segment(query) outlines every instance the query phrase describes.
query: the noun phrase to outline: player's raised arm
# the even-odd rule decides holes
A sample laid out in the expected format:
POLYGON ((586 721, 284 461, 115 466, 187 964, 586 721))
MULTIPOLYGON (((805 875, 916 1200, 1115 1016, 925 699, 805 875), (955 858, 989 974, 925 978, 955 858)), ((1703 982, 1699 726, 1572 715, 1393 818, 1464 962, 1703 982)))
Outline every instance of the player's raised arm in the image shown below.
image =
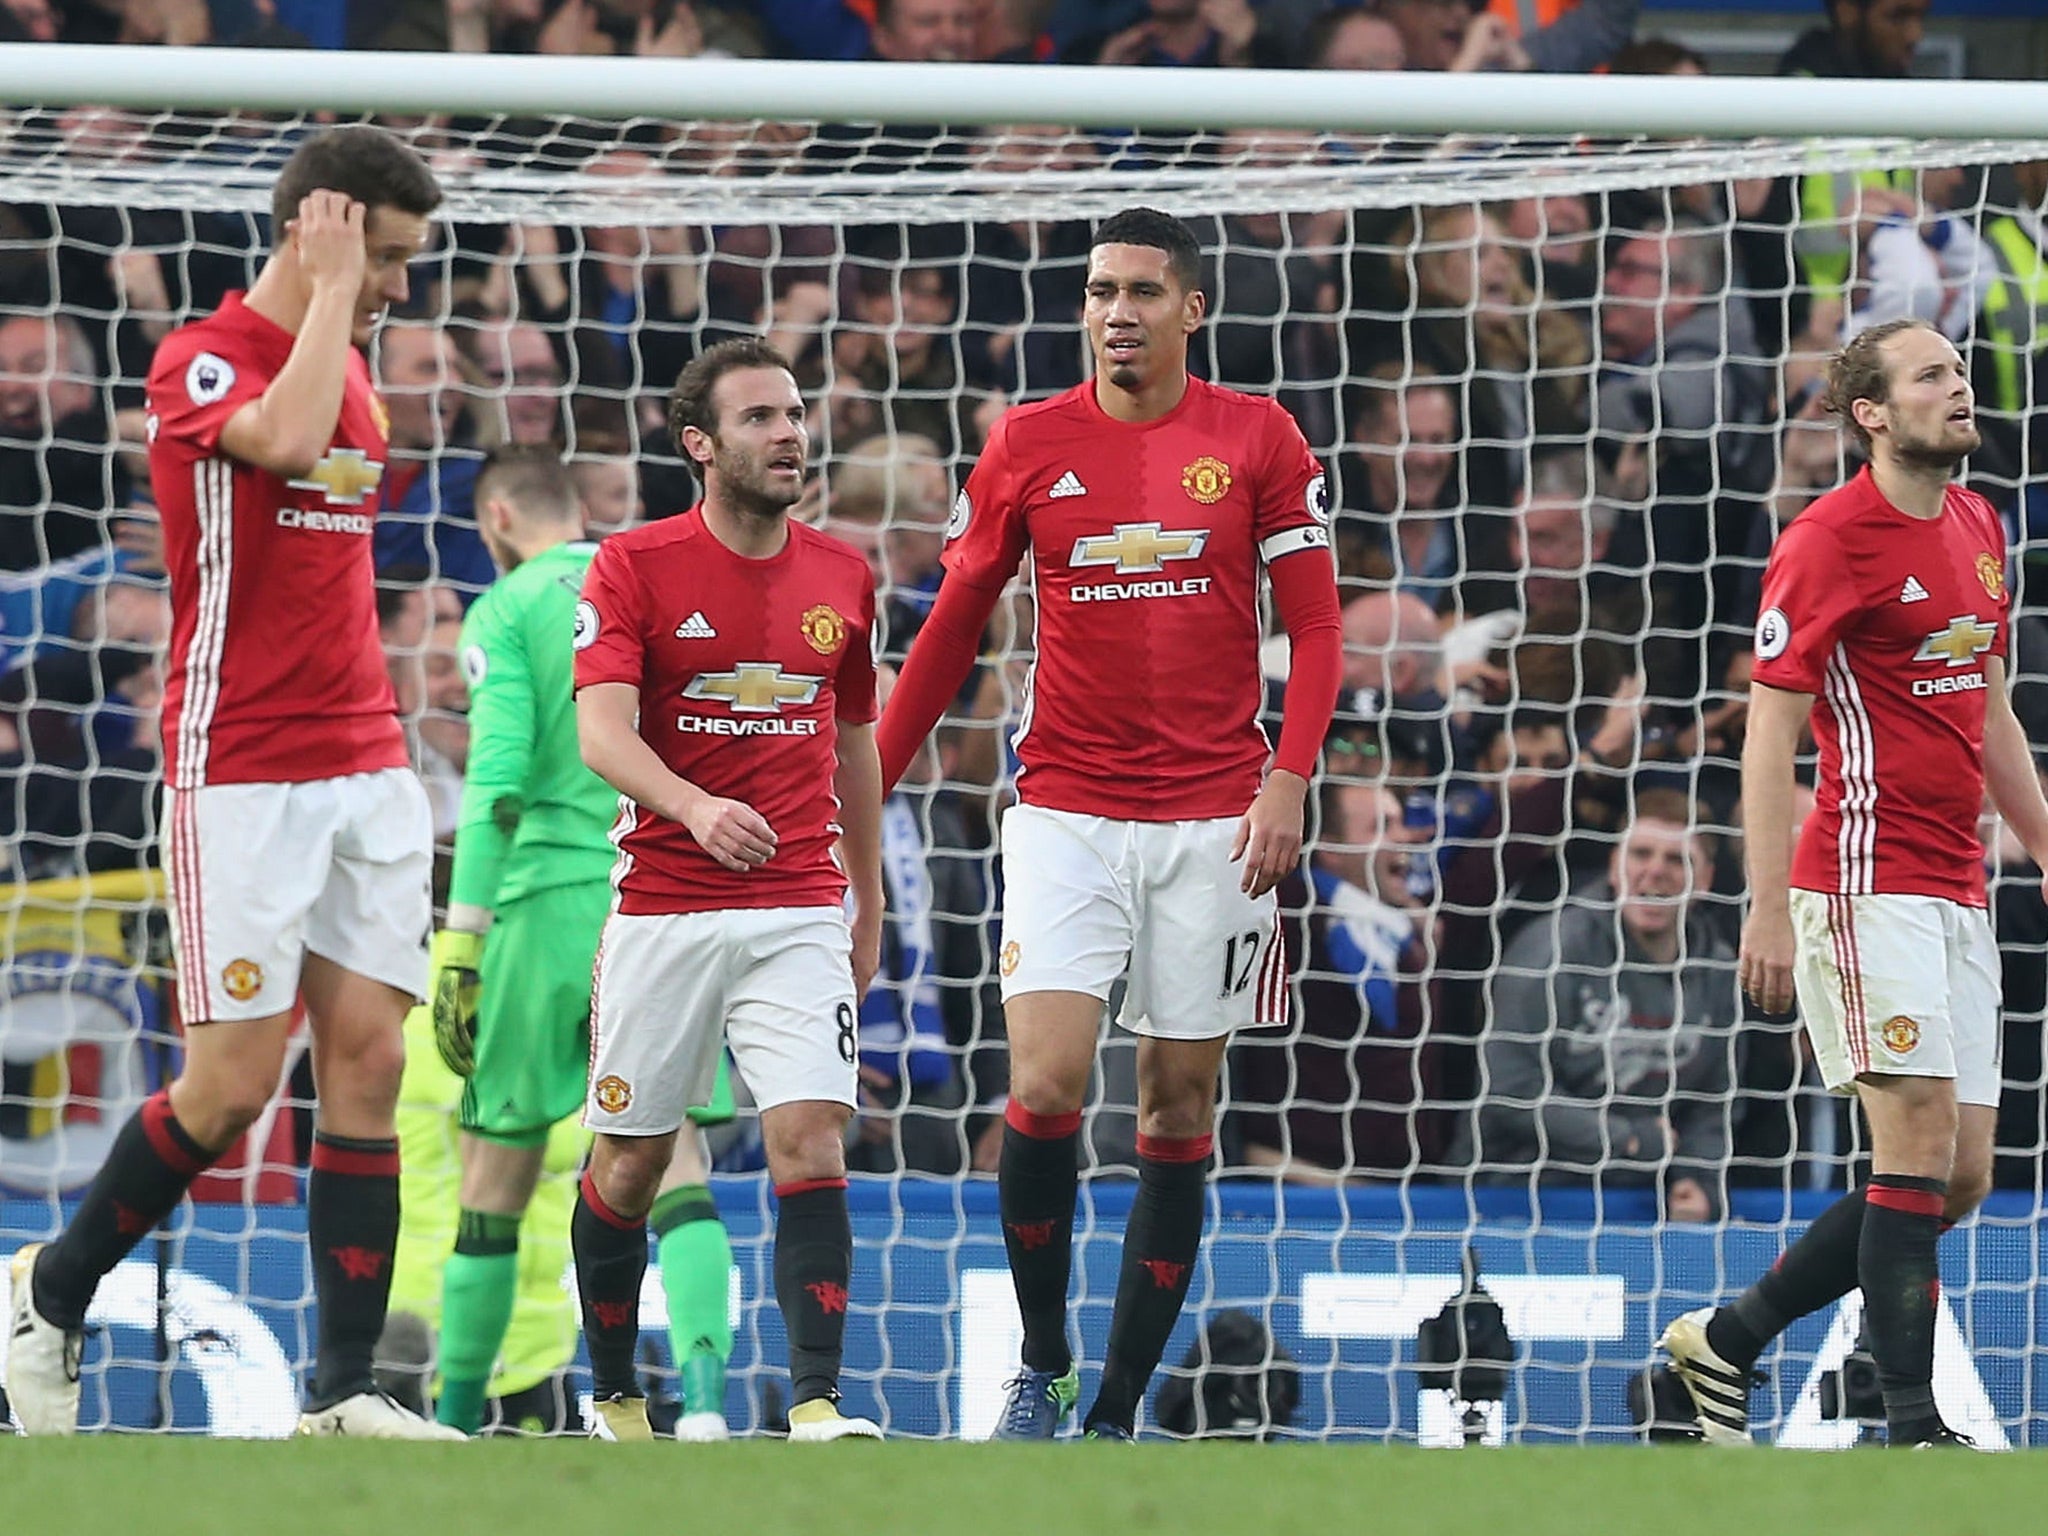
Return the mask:
POLYGON ((304 317, 286 362, 261 396, 240 408, 223 426, 220 443, 229 454, 289 479, 304 477, 314 468, 332 440, 344 392, 347 353, 356 330, 366 262, 364 206, 336 191, 311 192, 302 202, 276 257, 303 295, 304 317))

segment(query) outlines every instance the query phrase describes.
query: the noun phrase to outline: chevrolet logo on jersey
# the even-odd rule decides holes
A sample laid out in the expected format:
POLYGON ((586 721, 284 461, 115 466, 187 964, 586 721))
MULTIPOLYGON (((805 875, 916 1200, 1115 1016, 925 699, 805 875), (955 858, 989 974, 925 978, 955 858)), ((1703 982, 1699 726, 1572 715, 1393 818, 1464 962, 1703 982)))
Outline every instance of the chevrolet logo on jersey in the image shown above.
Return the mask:
POLYGON ((1920 662, 1942 660, 1950 669, 1972 665, 1976 657, 1992 647, 1996 634, 1996 624, 1979 624, 1973 614, 1952 617, 1946 628, 1929 634, 1922 642, 1913 659, 1920 662))
POLYGON ((824 679, 818 676, 784 674, 778 662, 742 662, 731 673, 697 674, 683 690, 685 698, 704 700, 724 700, 735 713, 776 713, 786 704, 809 704, 815 700, 824 679))
POLYGON ((308 476, 287 482, 292 489, 323 492, 329 505, 360 505, 368 494, 376 490, 381 481, 384 465, 371 459, 360 449, 332 449, 321 458, 308 476))
POLYGON ((1112 565, 1122 574, 1162 571, 1166 561, 1199 558, 1209 537, 1209 530, 1163 530, 1161 523, 1144 523, 1117 524, 1111 534, 1082 537, 1076 541, 1070 563, 1074 567, 1112 565))

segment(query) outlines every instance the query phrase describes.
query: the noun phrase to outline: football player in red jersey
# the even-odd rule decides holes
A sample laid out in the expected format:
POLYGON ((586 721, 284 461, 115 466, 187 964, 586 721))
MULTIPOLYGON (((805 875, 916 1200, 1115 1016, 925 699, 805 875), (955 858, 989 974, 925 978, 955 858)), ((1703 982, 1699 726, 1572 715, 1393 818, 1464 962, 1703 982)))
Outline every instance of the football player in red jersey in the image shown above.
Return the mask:
POLYGON ((1104 1000, 1129 971, 1121 1023, 1138 1034, 1140 1184, 1129 1221, 1100 1394, 1083 1420, 1087 1434, 1124 1440, 1179 1312, 1199 1250, 1219 1067, 1234 1028, 1284 1016, 1286 979, 1271 889, 1299 857, 1305 792, 1332 713, 1342 660, 1324 476, 1294 421, 1275 401, 1209 385, 1188 373, 1188 341, 1205 316, 1198 247, 1185 223, 1153 209, 1129 209, 1102 224, 1091 245, 1083 311, 1096 377, 1065 394, 1005 413, 955 505, 940 597, 914 644, 879 731, 885 783, 893 783, 971 667, 985 619, 1029 548, 1038 612, 1037 656, 1015 747, 1023 767, 1002 830, 1005 905, 1000 962, 1012 1082, 999 1170, 1002 1222, 1024 1325, 1023 1365, 995 1434, 1003 1438, 1050 1439, 1079 1396, 1066 1328, 1079 1125, 1104 1000), (1293 649, 1279 743, 1269 744, 1260 725, 1261 578, 1269 582, 1293 649))
POLYGON ((716 344, 683 370, 671 400, 671 428, 705 485, 701 502, 685 514, 615 535, 600 546, 585 581, 575 629, 578 728, 585 763, 621 793, 614 906, 598 948, 587 1124, 598 1134, 571 1227, 601 1434, 643 1440, 651 1433, 634 1377, 639 1289, 647 1262, 646 1220, 689 1107, 708 1102, 724 1044, 757 1102, 778 1202, 774 1285, 789 1337, 793 1442, 880 1437, 879 1426, 836 1407, 852 1251, 843 1136, 856 1101, 857 1004, 878 964, 883 902, 871 571, 858 550, 787 517, 803 492, 808 442, 802 399, 784 357, 762 341, 716 344))
POLYGON ((306 139, 281 170, 273 192, 274 250, 252 287, 159 344, 146 387, 149 452, 171 584, 173 624, 163 717, 166 758, 165 844, 186 1051, 181 1074, 127 1125, 63 1235, 14 1255, 8 1393, 29 1433, 75 1432, 79 1333, 96 1284, 263 1111, 279 1080, 298 998, 306 1003, 320 1100, 306 1204, 318 1319, 316 1370, 299 1433, 399 1438, 462 1438, 402 1409, 373 1387, 370 1356, 384 1323, 398 1213, 396 1106, 405 1012, 425 988, 432 833, 425 794, 409 763, 377 634, 371 544, 387 435, 363 354, 388 304, 402 301, 442 192, 416 153, 382 130, 350 126, 306 139))
POLYGON ((1741 943, 1741 985, 1761 1008, 1782 1012, 1796 999, 1826 1083, 1859 1098, 1871 1129, 1872 1177, 1823 1213, 1766 1275, 1730 1305, 1678 1317, 1662 1340, 1710 1442, 1745 1442, 1753 1362, 1784 1326, 1861 1286, 1893 1446, 1964 1443, 1938 1412, 1932 1385, 1940 1232, 1975 1209, 1990 1188, 2000 1082, 2000 961, 1986 911, 1984 853, 1977 830, 1986 792, 2035 862, 2048 868, 2048 807, 2005 687, 2010 615, 2004 527, 1988 502, 1953 482, 1956 469, 1980 441, 1964 360, 1937 328, 1909 318, 1864 330, 1831 363, 1827 399, 1871 457, 1867 468, 1805 509, 1777 540, 1765 576, 1742 769, 1751 904, 1741 943), (1816 804, 1792 847, 1793 757, 1809 722, 1821 751, 1816 804))

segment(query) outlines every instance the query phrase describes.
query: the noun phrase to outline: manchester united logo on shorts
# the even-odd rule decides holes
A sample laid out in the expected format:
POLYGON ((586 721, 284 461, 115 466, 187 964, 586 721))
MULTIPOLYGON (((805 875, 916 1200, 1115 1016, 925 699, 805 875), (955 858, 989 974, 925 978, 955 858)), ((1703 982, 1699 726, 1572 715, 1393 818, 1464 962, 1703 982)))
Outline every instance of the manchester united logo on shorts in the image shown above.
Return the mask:
POLYGON ((1020 946, 1017 940, 1010 940, 1003 945, 999 959, 1001 974, 1006 977, 1014 974, 1018 964, 1020 955, 1020 946))
POLYGON ((829 656, 839 649, 845 640, 846 621, 835 609, 825 604, 818 604, 804 613, 800 621, 800 630, 807 643, 819 654, 829 656))
POLYGON ((630 1085, 622 1078, 616 1075, 605 1075, 594 1084, 593 1094, 596 1102, 603 1111, 610 1114, 621 1114, 630 1106, 632 1094, 630 1085))
POLYGON ((2004 580, 2003 565, 1999 558, 1989 552, 1981 552, 1976 559, 1976 572, 1989 597, 1994 601, 2002 600, 2004 592, 2004 580))
POLYGON ((223 967, 221 979, 223 988, 230 998, 238 1002, 246 1002, 255 996, 262 988, 264 977, 261 965, 247 959, 235 959, 223 967))
POLYGON ((1885 1022, 1880 1033, 1885 1048, 1894 1055, 1901 1056, 1909 1054, 1916 1048, 1920 1040, 1921 1031, 1918 1023, 1909 1017, 1895 1016, 1885 1022))
POLYGON ((1198 458, 1184 468, 1182 478, 1183 490, 1195 501, 1204 505, 1212 505, 1221 500, 1230 490, 1232 481, 1229 465, 1214 457, 1205 455, 1198 458))

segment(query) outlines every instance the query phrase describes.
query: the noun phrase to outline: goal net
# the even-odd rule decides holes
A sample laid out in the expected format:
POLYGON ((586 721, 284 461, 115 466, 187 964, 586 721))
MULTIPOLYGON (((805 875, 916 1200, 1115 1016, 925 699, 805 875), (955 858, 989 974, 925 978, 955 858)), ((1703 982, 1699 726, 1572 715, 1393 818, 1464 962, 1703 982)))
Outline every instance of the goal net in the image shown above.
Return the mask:
MULTIPOLYGON (((1859 327, 1909 313, 1937 323, 1969 356, 1986 442, 1968 472, 2012 523, 2022 717, 2040 707, 2040 632, 2023 582, 2044 516, 2037 409, 2045 142, 1127 131, 1029 125, 927 132, 804 122, 427 115, 381 119, 429 154, 449 194, 435 240, 375 350, 393 440, 377 546, 391 668, 446 836, 465 743, 455 621, 484 581, 466 491, 479 454, 503 439, 560 442, 601 534, 692 499, 660 405, 681 364, 722 336, 768 333, 786 350, 812 403, 814 490, 803 511, 869 553, 881 586, 885 656, 900 658, 932 600, 951 500, 999 411, 1087 376, 1079 308, 1091 220, 1142 203, 1187 217, 1204 243, 1209 316, 1192 344, 1197 372, 1286 403, 1327 468, 1347 631, 1346 676, 1302 873, 1282 887, 1293 982, 1288 1021, 1242 1035, 1229 1053, 1206 1250, 1168 1355, 1153 1426, 1214 1429, 1247 1401, 1251 1424, 1319 1439, 1625 1439, 1638 1432, 1630 1389, 1671 1316, 1733 1294, 1856 1173, 1853 1124, 1819 1086, 1795 1026, 1744 1013, 1733 980, 1741 888, 1736 769, 1758 580, 1774 531, 1854 465, 1815 397, 1824 354, 1859 327), (1453 1294, 1469 1247, 1513 1345, 1500 1391, 1425 1379, 1417 1331, 1453 1294), (1199 1367, 1202 1331, 1233 1310, 1256 1321, 1249 1352, 1199 1367)), ((138 387, 156 339, 249 281, 267 248, 270 183, 313 115, 139 111, 57 102, 9 113, 0 140, 0 506, 0 656, 0 1252, 53 1233, 133 1107, 175 1070, 178 1048, 156 837, 158 651, 166 632, 138 387)), ((984 1436, 1017 1357, 991 1170, 1006 1082, 993 824, 1012 792, 1008 741, 1031 660, 1032 593, 1020 582, 987 636, 983 664, 888 811, 889 965, 862 1023, 864 1104, 849 1142, 857 1242, 845 1390, 893 1435, 984 1436)), ((313 1333, 300 1201, 311 1074, 298 1065, 275 1112, 102 1289, 86 1369, 89 1425, 283 1434, 313 1333)), ((1991 835, 2009 1012, 1997 1186, 1982 1218, 1945 1240, 1939 1386, 1951 1422, 1994 1444, 2048 1436, 2033 1294, 2041 1279, 2043 913, 2035 872, 1991 835)), ((1135 1049, 1108 1023, 1087 1119, 1073 1314, 1086 1370, 1099 1369, 1135 1164, 1135 1049)), ((731 1420, 769 1427, 785 1354, 765 1256, 773 1222, 753 1117, 712 1136, 737 1257, 731 1420)), ((1787 1444, 1847 1444, 1855 1417, 1824 1414, 1822 1380, 1856 1343, 1854 1297, 1792 1330, 1759 1397, 1761 1430, 1787 1444)), ((454 1100, 410 1085, 408 1160, 444 1170, 454 1100)), ((650 1379, 673 1389, 650 1276, 650 1379)), ((432 1309, 432 1255, 407 1304, 432 1309)))

